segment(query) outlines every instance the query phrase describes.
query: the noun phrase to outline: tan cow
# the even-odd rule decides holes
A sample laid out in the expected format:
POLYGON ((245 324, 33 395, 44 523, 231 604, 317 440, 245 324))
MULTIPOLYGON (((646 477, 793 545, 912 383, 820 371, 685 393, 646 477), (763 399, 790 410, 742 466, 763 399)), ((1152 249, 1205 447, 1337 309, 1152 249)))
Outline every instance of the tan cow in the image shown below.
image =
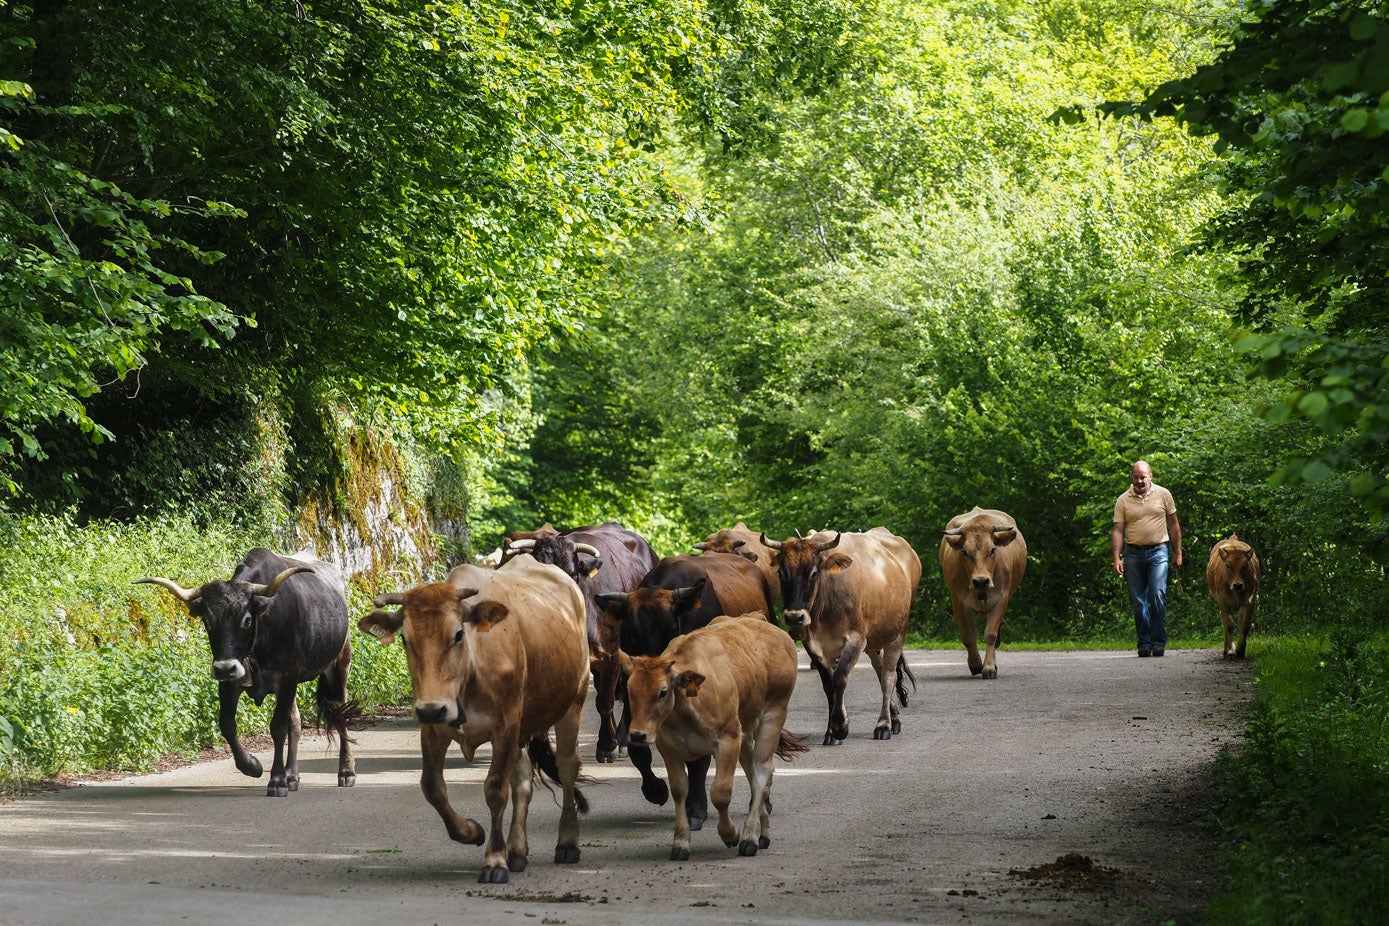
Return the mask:
POLYGON ((1251 624, 1260 571, 1259 558, 1250 545, 1239 540, 1233 532, 1230 537, 1215 544, 1211 552, 1206 574, 1209 588, 1218 605, 1225 634, 1224 643, 1224 658, 1244 658, 1251 624), (1234 616, 1237 612, 1239 616, 1239 643, 1234 643, 1234 616))
POLYGON ((729 553, 741 556, 756 564, 759 570, 766 576, 775 597, 779 590, 779 580, 776 568, 772 561, 772 552, 760 544, 759 539, 761 534, 748 528, 744 521, 740 520, 734 527, 722 529, 708 535, 705 540, 694 544, 694 548, 704 553, 729 553))
POLYGON ((775 754, 787 758, 805 748, 783 730, 798 670, 795 644, 783 630, 767 622, 760 612, 733 617, 719 616, 706 626, 674 639, 659 657, 620 657, 628 678, 631 743, 655 743, 665 763, 675 806, 675 827, 670 859, 682 862, 690 857, 690 824, 684 803, 689 786, 686 763, 708 756, 715 758, 715 783, 709 795, 719 814, 718 831, 726 846, 737 846, 740 856, 751 856, 770 845, 770 794, 775 754), (751 789, 749 811, 740 834, 729 816, 735 763, 741 764, 751 789))
POLYGON ((902 653, 911 609, 921 574, 921 561, 907 541, 881 526, 864 533, 838 533, 822 531, 808 537, 794 537, 778 543, 761 536, 760 543, 773 549, 781 586, 784 620, 804 645, 829 700, 829 719, 823 745, 840 745, 847 736, 849 723, 843 695, 849 675, 862 653, 867 652, 882 687, 882 707, 872 737, 883 741, 901 732, 899 705, 907 704, 906 680, 915 681, 902 653))
POLYGON ((940 561, 960 636, 967 651, 967 663, 972 674, 988 679, 997 679, 996 653, 1006 609, 1024 574, 1027 554, 1025 541, 1013 518, 1003 511, 975 507, 968 512, 952 518, 945 529, 939 552, 940 561), (984 616, 986 653, 981 661, 978 649, 975 613, 984 616))
POLYGON ((590 682, 584 603, 578 588, 562 570, 521 554, 494 570, 463 564, 450 572, 445 582, 421 585, 402 594, 379 595, 376 605, 399 604, 397 612, 378 610, 361 619, 357 626, 388 644, 402 633, 414 697, 414 713, 421 726, 422 790, 454 841, 486 847, 480 882, 502 883, 528 865, 527 819, 534 761, 562 785, 563 802, 555 862, 579 862, 577 806, 587 810, 575 787, 579 770, 578 737, 581 712, 590 682), (442 772, 449 743, 456 742, 469 762, 480 744, 491 743, 492 754, 483 789, 492 820, 487 836, 476 821, 459 816, 450 805, 442 772), (503 836, 502 819, 509 795, 513 805, 510 833, 503 836), (555 750, 550 749, 548 729, 555 731, 555 750))

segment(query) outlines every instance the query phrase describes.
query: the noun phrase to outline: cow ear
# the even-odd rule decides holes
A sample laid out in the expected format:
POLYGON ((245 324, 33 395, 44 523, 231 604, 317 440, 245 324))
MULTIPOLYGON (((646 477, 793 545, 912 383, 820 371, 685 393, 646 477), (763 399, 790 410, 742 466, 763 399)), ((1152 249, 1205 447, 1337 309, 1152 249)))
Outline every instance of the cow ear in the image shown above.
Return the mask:
POLYGON ((389 612, 378 609, 361 618, 357 625, 360 630, 377 638, 384 646, 394 642, 396 634, 403 624, 404 615, 400 610, 389 612))
POLYGON ((853 562, 852 557, 842 553, 834 553, 825 559, 822 567, 829 575, 838 575, 851 566, 853 562))
POLYGON ((250 599, 249 605, 249 609, 254 619, 258 621, 264 618, 271 606, 272 602, 271 598, 253 594, 250 599))
POLYGON ((629 602, 627 593, 617 592, 607 592, 596 595, 596 600, 600 609, 608 616, 619 621, 625 620, 629 613, 629 602))
POLYGON ((469 613, 467 620, 473 623, 479 632, 489 632, 495 624, 506 618, 509 613, 507 606, 499 602, 489 600, 480 602, 469 613))
POLYGON ((751 562, 756 563, 758 558, 756 553, 744 550, 737 550, 736 553, 740 556, 751 562))
POLYGON ((1017 535, 1017 528, 1009 528, 1005 530, 996 530, 991 533, 996 546, 1006 546, 1015 540, 1017 535))
POLYGON ((674 678, 673 683, 674 687, 680 690, 687 697, 692 698, 697 696, 701 686, 707 678, 699 673, 691 671, 678 673, 674 678))
POLYGON ((597 575, 602 566, 602 560, 583 553, 576 554, 577 571, 581 574, 591 578, 597 575))
POLYGON ((623 673, 629 676, 633 674, 635 664, 633 658, 625 652, 619 649, 616 653, 616 659, 623 673))
POLYGON ((698 605, 707 583, 706 577, 702 577, 690 586, 672 590, 671 597, 677 613, 691 610, 698 605))

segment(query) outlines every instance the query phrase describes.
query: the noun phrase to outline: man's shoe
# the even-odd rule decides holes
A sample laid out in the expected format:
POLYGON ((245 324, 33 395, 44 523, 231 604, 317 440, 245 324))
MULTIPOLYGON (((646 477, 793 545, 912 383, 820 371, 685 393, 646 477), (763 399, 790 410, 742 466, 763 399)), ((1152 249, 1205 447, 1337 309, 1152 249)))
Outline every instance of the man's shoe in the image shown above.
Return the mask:
POLYGON ((1165 648, 1161 647, 1153 647, 1151 655, 1154 657, 1160 657, 1164 656, 1165 652, 1165 648))
POLYGON ((1153 654, 1152 647, 1144 645, 1138 647, 1138 657, 1149 657, 1153 654))

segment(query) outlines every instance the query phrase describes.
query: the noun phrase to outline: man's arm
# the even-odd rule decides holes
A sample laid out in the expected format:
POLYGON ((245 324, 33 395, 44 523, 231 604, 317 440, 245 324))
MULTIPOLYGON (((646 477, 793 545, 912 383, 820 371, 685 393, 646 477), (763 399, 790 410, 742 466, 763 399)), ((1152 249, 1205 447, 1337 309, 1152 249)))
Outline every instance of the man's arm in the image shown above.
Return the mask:
POLYGON ((1176 513, 1172 512, 1166 516, 1167 526, 1169 537, 1175 557, 1175 565, 1180 568, 1183 564, 1182 541, 1180 524, 1176 513))
POLYGON ((1121 554, 1124 537, 1124 525, 1115 521, 1111 535, 1111 544, 1114 570, 1119 576, 1124 576, 1124 569, 1121 554))

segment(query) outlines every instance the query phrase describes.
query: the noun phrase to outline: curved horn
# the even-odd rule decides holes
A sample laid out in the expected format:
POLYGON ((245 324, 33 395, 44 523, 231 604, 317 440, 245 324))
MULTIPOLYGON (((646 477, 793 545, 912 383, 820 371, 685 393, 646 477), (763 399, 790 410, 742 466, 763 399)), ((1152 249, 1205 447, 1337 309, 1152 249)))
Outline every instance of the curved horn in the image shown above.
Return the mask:
POLYGON ((948 528, 943 531, 944 535, 953 536, 957 536, 963 533, 962 528, 948 528))
POLYGON ((837 532, 833 540, 820 542, 815 543, 817 550, 822 552, 837 547, 842 537, 842 532, 837 532))
POLYGON ((779 550, 782 548, 782 542, 769 540, 764 532, 761 532, 759 539, 761 544, 772 549, 779 550))
POLYGON ((136 580, 131 584, 155 584, 164 588, 185 604, 198 597, 201 592, 201 586, 195 589, 185 589, 169 579, 160 577, 147 577, 136 580))
POLYGON ((379 609, 389 605, 397 606, 403 604, 403 593, 387 593, 376 596, 373 600, 374 606, 379 609))
POLYGON ((535 539, 525 539, 512 542, 508 547, 508 551, 517 552, 524 551, 532 549, 536 543, 535 539))
POLYGON ((703 551, 707 549, 707 543, 700 541, 693 544, 693 548, 700 551, 703 551))
POLYGON ((603 554, 595 547, 586 543, 574 543, 575 552, 583 553, 601 559, 603 554))
POLYGON ((479 594, 479 589, 471 587, 463 587, 458 590, 457 597, 459 601, 479 594))
POLYGON ((267 585, 251 585, 250 589, 253 594, 265 597, 273 597, 285 581, 292 576, 299 573, 314 571, 312 566, 296 566, 282 571, 267 585))
POLYGON ((1009 525, 994 525, 991 530, 996 533, 1005 531, 1014 530, 1016 527, 1009 525))

